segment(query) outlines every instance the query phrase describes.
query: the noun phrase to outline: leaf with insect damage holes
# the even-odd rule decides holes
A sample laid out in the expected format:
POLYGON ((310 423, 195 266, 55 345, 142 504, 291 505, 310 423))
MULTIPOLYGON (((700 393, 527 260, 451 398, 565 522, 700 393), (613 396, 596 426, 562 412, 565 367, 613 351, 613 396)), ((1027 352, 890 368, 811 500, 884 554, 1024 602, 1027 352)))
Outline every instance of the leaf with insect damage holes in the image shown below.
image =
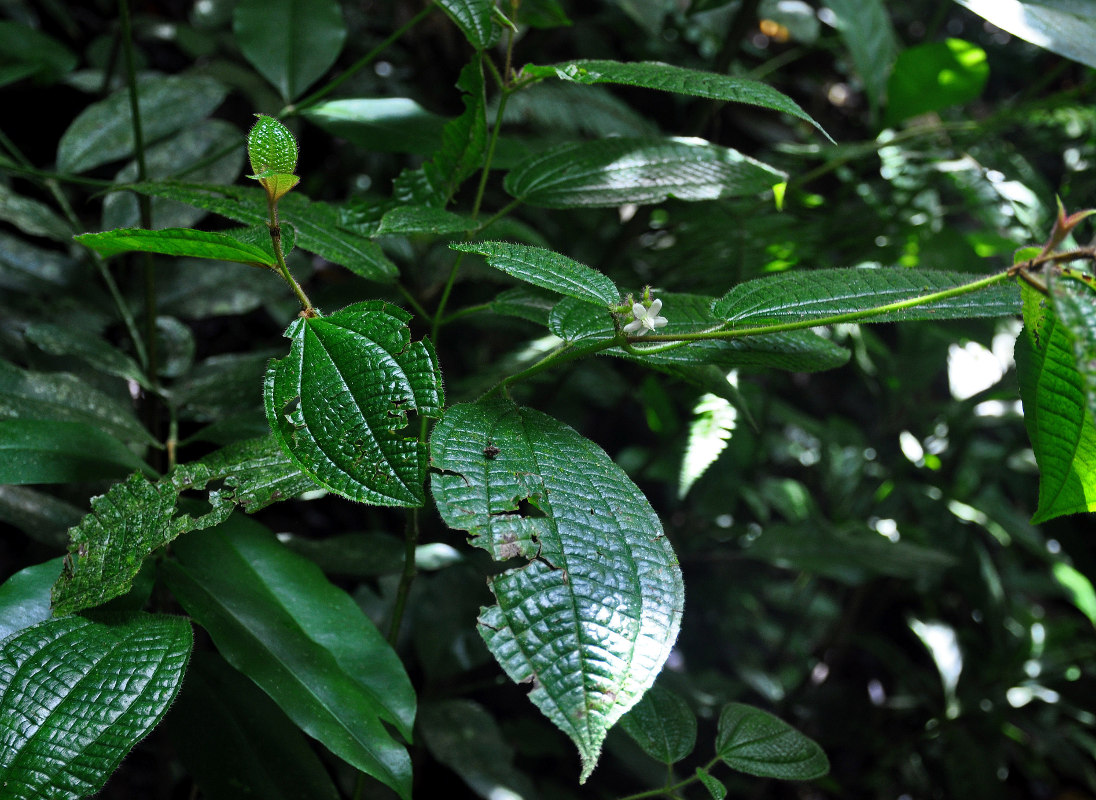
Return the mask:
POLYGON ((599 447, 553 418, 499 398, 450 408, 431 436, 432 493, 443 518, 451 527, 469 531, 472 541, 499 561, 521 557, 525 562, 490 579, 498 604, 482 611, 478 628, 488 647, 512 680, 532 683, 530 699, 576 743, 582 760, 582 781, 594 770, 606 732, 645 694, 661 669, 676 638, 683 606, 683 585, 677 559, 650 504, 622 470, 599 447))
POLYGON ((355 304, 326 317, 299 318, 285 331, 292 344, 289 356, 272 362, 267 372, 264 395, 268 421, 280 443, 299 468, 323 486, 344 497, 371 504, 417 507, 425 503, 426 447, 417 437, 405 435, 408 411, 438 417, 443 406, 441 377, 434 351, 428 340, 410 342, 409 313, 378 300, 355 304))

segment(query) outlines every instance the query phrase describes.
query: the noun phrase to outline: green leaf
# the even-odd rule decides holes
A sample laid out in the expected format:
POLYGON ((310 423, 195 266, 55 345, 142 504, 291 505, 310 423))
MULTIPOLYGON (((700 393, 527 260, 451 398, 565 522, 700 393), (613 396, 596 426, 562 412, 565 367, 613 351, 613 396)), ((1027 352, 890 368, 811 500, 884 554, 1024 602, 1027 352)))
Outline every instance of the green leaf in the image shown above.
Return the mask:
POLYGON ((303 116, 334 136, 340 137, 371 151, 430 155, 441 146, 443 131, 447 123, 446 118, 428 111, 412 99, 400 97, 358 98, 331 100, 313 106, 303 111, 303 116))
POLYGON ((680 200, 695 201, 760 194, 786 179, 785 174, 734 150, 695 139, 660 139, 613 137, 586 142, 571 142, 528 157, 507 174, 504 184, 506 191, 527 204, 550 208, 607 207, 630 203, 646 204, 662 202, 671 196, 680 200))
POLYGON ((1096 626, 1096 592, 1091 581, 1082 573, 1073 567, 1063 562, 1058 562, 1053 565, 1052 571, 1055 579, 1065 591, 1075 606, 1096 626))
POLYGON ((59 253, 30 245, 22 239, 0 232, 0 288, 49 296, 59 288, 66 288, 75 283, 83 271, 76 261, 59 253))
POLYGON ((409 412, 438 417, 443 405, 440 370, 430 341, 410 342, 409 313, 379 301, 369 301, 353 305, 327 317, 295 320, 285 333, 293 341, 289 357, 272 362, 267 372, 264 395, 268 421, 277 438, 299 467, 324 487, 350 499, 373 504, 418 507, 425 502, 424 487, 427 457, 425 445, 415 436, 401 435, 409 412))
POLYGON ((1051 280, 1050 286, 1055 312, 1060 322, 1069 333, 1073 340, 1076 367, 1084 382, 1089 414, 1096 420, 1096 283, 1091 275, 1079 272, 1074 276, 1064 274, 1051 280))
POLYGON ((989 68, 984 49, 960 39, 949 38, 941 42, 930 42, 905 49, 898 56, 887 84, 888 103, 884 124, 892 125, 913 116, 969 102, 981 95, 989 76, 989 68))
MULTIPOLYGON (((789 271, 739 284, 712 305, 713 315, 736 325, 763 322, 792 322, 816 320, 878 308, 966 285, 980 278, 969 273, 884 267, 880 268, 847 268, 789 271)), ((1007 316, 1020 312, 1020 297, 1014 284, 1003 281, 982 289, 910 308, 897 309, 864 318, 861 322, 885 322, 1007 316)))
POLYGON ((536 795, 532 781, 513 765, 513 748, 492 716, 484 707, 472 701, 457 699, 425 704, 419 710, 417 727, 424 743, 434 758, 457 773, 467 786, 485 800, 495 800, 499 798, 530 798, 536 795))
POLYGON ((695 746, 697 733, 696 717, 685 701, 679 695, 655 685, 643 697, 621 720, 621 727, 652 758, 668 765, 678 762, 688 756, 695 746))
POLYGON ((122 441, 150 445, 155 441, 135 416, 130 405, 94 388, 85 380, 73 374, 63 373, 27 371, 0 360, 0 419, 18 418, 78 422, 87 423, 122 441))
POLYGON ((121 476, 138 469, 150 470, 140 458, 114 437, 84 422, 67 422, 30 419, 0 419, 0 484, 66 483, 76 481, 90 481, 121 476))
POLYGON ((176 616, 138 614, 110 625, 77 617, 50 620, 22 631, 0 642, 0 736, 5 744, 0 750, 0 782, 5 800, 73 800, 98 792, 129 750, 160 721, 178 692, 194 640, 189 622, 176 616))
POLYGON ((499 293, 491 304, 491 310, 496 314, 520 318, 542 326, 547 326, 550 312, 558 300, 557 294, 545 291, 529 286, 522 285, 499 293))
POLYGON ((226 234, 182 228, 171 228, 159 230, 125 229, 83 234, 73 238, 106 257, 127 252, 147 252, 182 257, 202 258, 269 266, 277 263, 270 255, 258 246, 246 244, 226 234))
POLYGON ((497 38, 497 30, 493 24, 494 4, 492 0, 437 0, 444 11, 462 31, 470 44, 478 50, 482 50, 491 46, 497 38))
POLYGON ((396 790, 406 800, 411 796, 411 763, 405 747, 394 739, 385 725, 391 725, 409 741, 415 713, 415 694, 397 655, 347 593, 329 582, 315 565, 284 548, 266 528, 238 515, 222 525, 178 540, 173 548, 179 562, 164 564, 169 587, 190 615, 208 631, 224 658, 260 686, 302 730, 320 741, 337 756, 396 790))
POLYGON ((511 95, 505 107, 503 121, 508 126, 519 125, 548 134, 566 136, 570 138, 619 136, 652 137, 659 134, 657 125, 603 87, 553 82, 536 84, 511 95))
POLYGON ((250 514, 277 502, 293 498, 302 493, 316 488, 314 481, 298 469, 295 464, 283 451, 275 436, 269 435, 235 442, 208 455, 198 461, 178 466, 171 476, 176 485, 189 489, 204 488, 211 480, 224 482, 218 492, 218 497, 232 501, 250 514))
POLYGON ((1084 378, 1077 368, 1073 340, 1052 309, 1046 308, 1041 322, 1036 320, 1031 308, 1025 307, 1025 333, 1018 337, 1016 345, 1016 361, 1024 412, 1024 420, 1040 472, 1038 506, 1031 522, 1037 524, 1066 514, 1096 511, 1096 421, 1087 406, 1084 378))
POLYGON ((1091 67, 1096 67, 1096 56, 1093 52, 1091 44, 1096 34, 1096 11, 1087 3, 1073 4, 1057 9, 1054 2, 1030 2, 1026 0, 955 0, 961 5, 1011 34, 1040 47, 1091 67))
POLYGON ((337 0, 238 0, 233 15, 233 29, 237 43, 246 59, 276 88, 287 103, 297 98, 328 71, 338 58, 346 38, 347 32, 337 0))
POLYGON ((697 767, 695 774, 700 782, 705 786, 713 800, 724 800, 727 794, 726 788, 720 781, 709 774, 707 770, 702 767, 697 767))
POLYGON ((7 185, 0 184, 0 220, 11 223, 19 230, 29 235, 46 237, 56 241, 68 241, 72 234, 72 226, 43 203, 14 193, 7 185))
POLYGON ((61 571, 63 559, 59 557, 43 563, 27 567, 12 575, 0 585, 0 641, 19 631, 50 619, 51 615, 50 602, 50 589, 61 571))
POLYGON ((84 515, 83 509, 55 497, 48 492, 22 486, 0 485, 0 519, 14 526, 31 538, 48 546, 54 551, 63 549, 68 541, 67 530, 78 522, 84 515))
POLYGON ((694 484, 716 460, 725 448, 736 426, 737 411, 726 398, 712 394, 704 394, 693 410, 694 417, 690 424, 687 443, 678 480, 678 499, 684 498, 694 484))
POLYGON ((578 60, 549 66, 526 65, 520 75, 541 79, 553 77, 582 84, 620 84, 664 91, 714 100, 743 103, 786 113, 810 123, 829 138, 823 129, 791 99, 766 84, 743 78, 685 68, 657 62, 621 62, 606 60, 578 60))
POLYGON ((338 800, 339 794, 325 768, 300 730, 255 684, 212 653, 196 652, 188 670, 184 687, 165 723, 181 761, 200 789, 204 800, 240 800, 241 795, 264 800, 338 800))
POLYGON ((811 780, 824 776, 829 770, 829 764, 825 754, 817 744, 778 718, 760 709, 737 703, 731 703, 724 708, 720 716, 716 740, 717 755, 732 768, 751 775, 789 780, 811 780))
POLYGON ((864 86, 873 114, 877 113, 884 101, 887 82, 897 54, 898 47, 897 38, 889 16, 882 0, 824 0, 836 17, 835 26, 841 33, 851 54, 853 62, 864 86))
MULTIPOLYGON (((38 82, 52 83, 58 80, 74 69, 77 63, 77 58, 71 51, 53 37, 26 25, 0 20, 0 61, 6 70, 16 65, 20 76, 34 76, 38 82)), ((1 86, 8 81, 0 81, 1 86)))
POLYGON ((474 228, 477 224, 469 218, 438 208, 426 206, 399 206, 385 213, 374 235, 379 236, 385 235, 448 234, 463 232, 474 228))
POLYGON ((497 241, 451 244, 451 249, 483 255, 489 265, 523 281, 586 302, 602 306, 619 304, 621 295, 613 281, 603 274, 570 258, 543 248, 497 241))
POLYGON ((78 329, 47 323, 32 323, 25 331, 25 338, 42 350, 53 355, 77 357, 97 370, 132 381, 145 388, 149 387, 150 383, 144 372, 133 359, 101 338, 78 329))
POLYGON ((636 703, 654 681, 676 638, 683 606, 683 587, 677 560, 650 505, 628 477, 602 450, 572 429, 547 416, 500 399, 450 408, 431 436, 432 491, 441 517, 452 527, 470 532, 472 543, 501 561, 519 557, 526 563, 489 579, 498 604, 482 611, 478 628, 488 647, 512 681, 532 683, 530 699, 575 742, 583 762, 581 781, 593 771, 607 730, 636 703))
POLYGON ((275 118, 267 115, 257 114, 257 120, 248 133, 247 142, 248 156, 253 175, 257 175, 270 171, 276 173, 295 174, 298 155, 298 147, 296 139, 287 127, 275 118))
MULTIPOLYGON (((624 357, 652 366, 690 366, 710 364, 728 369, 736 367, 769 367, 794 371, 816 371, 836 368, 846 363, 850 355, 847 350, 808 330, 794 331, 721 340, 703 340, 662 352, 644 353, 645 344, 634 345, 639 354, 630 354, 619 348, 610 348, 604 353, 624 357)), ((553 308, 549 320, 550 330, 561 338, 575 345, 605 341, 616 336, 611 314, 588 303, 566 298, 553 308)), ((718 329, 723 323, 710 312, 711 298, 697 295, 664 293, 659 296, 664 302, 662 312, 669 320, 667 326, 658 329, 659 334, 676 335, 701 333, 718 329)))
MULTIPOLYGON (((134 143, 128 90, 122 90, 99 102, 89 106, 77 116, 62 136, 58 148, 57 165, 60 172, 85 172, 95 167, 134 154, 134 143)), ((151 144, 205 117, 221 104, 228 90, 211 77, 153 77, 139 81, 137 90, 145 145, 151 144)))

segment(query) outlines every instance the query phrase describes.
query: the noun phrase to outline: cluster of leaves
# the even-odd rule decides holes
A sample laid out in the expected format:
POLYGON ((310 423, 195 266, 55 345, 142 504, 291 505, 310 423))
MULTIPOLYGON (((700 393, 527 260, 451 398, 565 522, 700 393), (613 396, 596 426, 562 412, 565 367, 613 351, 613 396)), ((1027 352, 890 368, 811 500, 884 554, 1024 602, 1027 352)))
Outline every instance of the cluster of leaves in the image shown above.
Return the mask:
POLYGON ((478 797, 727 796, 762 778, 816 782, 773 794, 999 797, 1096 787, 1092 697, 1096 604, 1083 530, 1096 503, 1096 248, 1079 243, 1092 193, 1096 132, 1086 39, 1096 32, 1093 12, 1054 2, 930 3, 608 0, 591 9, 552 0, 377 3, 368 14, 336 0, 241 0, 195 4, 187 19, 134 18, 126 1, 84 30, 94 13, 13 3, 0 27, 0 84, 18 103, 44 103, 51 116, 24 115, 0 133, 0 521, 12 531, 2 551, 25 568, 0 575, 0 796, 78 798, 143 780, 118 764, 152 730, 169 740, 192 788, 207 797, 431 797, 453 772, 478 797), (1016 341, 1015 363, 972 391, 960 390, 963 357, 1016 341))

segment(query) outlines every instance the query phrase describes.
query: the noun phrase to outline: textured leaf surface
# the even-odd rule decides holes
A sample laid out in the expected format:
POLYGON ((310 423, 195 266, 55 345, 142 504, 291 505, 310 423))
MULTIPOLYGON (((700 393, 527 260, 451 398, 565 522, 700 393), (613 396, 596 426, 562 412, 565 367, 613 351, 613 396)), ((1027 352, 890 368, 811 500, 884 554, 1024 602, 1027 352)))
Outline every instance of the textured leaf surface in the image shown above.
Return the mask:
POLYGON ((884 102, 887 83, 898 49, 897 39, 889 16, 882 0, 824 0, 836 17, 835 25, 843 36, 866 92, 873 111, 878 111, 884 102))
MULTIPOLYGON (((839 269, 789 271, 739 284, 712 305, 714 316, 735 324, 769 321, 782 322, 823 319, 830 316, 868 310, 968 284, 980 277, 969 273, 897 268, 839 269)), ((896 310, 872 316, 863 322, 885 322, 1007 316, 1020 312, 1020 293, 1014 284, 1002 282, 977 291, 907 309, 896 310)))
POLYGON ((195 462, 179 466, 171 475, 177 486, 202 489, 211 481, 223 482, 215 497, 232 501, 248 513, 253 513, 275 502, 291 498, 316 487, 314 481, 300 471, 272 434, 233 443, 195 462))
POLYGON ((170 228, 158 230, 124 229, 82 234, 73 238, 106 257, 127 252, 145 252, 184 257, 202 258, 270 266, 277 263, 272 256, 256 245, 248 244, 226 234, 183 228, 170 228))
POLYGON ((443 405, 440 370, 428 340, 410 343, 409 313, 379 301, 368 301, 348 307, 327 317, 295 320, 285 333, 292 341, 290 356, 272 363, 267 374, 264 394, 268 420, 279 441, 300 468, 323 486, 347 498, 380 505, 420 506, 425 502, 424 489, 427 455, 425 445, 406 431, 408 412, 439 416, 443 405))
POLYGON ((410 799, 411 767, 406 748, 392 737, 385 725, 390 725, 409 740, 415 713, 415 693, 397 655, 346 592, 331 584, 314 564, 283 547, 267 529, 239 515, 223 525, 177 540, 174 550, 179 562, 164 565, 169 586, 184 607, 209 633, 225 659, 261 687, 297 725, 342 758, 396 790, 403 798, 410 799))
POLYGON ((1002 29, 1033 44, 1091 67, 1096 67, 1096 54, 1091 46, 1096 34, 1096 8, 1086 3, 1074 3, 1062 8, 1055 8, 1055 2, 1031 2, 1019 0, 955 0, 961 5, 1002 29))
POLYGON ((549 416, 499 400, 450 408, 431 437, 432 489, 440 513, 449 526, 470 532, 471 542, 501 561, 521 557, 527 563, 489 579, 498 604, 482 611, 478 627, 490 650, 513 681, 531 683, 530 699, 575 742, 583 761, 582 781, 593 771, 607 730, 651 687, 676 638, 683 606, 683 585, 676 558, 650 505, 631 481, 596 445, 549 416))
POLYGON ((339 795, 327 771, 298 727, 251 681, 214 654, 199 652, 194 653, 179 700, 165 722, 183 765, 201 789, 201 796, 207 800, 241 800, 241 793, 264 800, 338 800, 339 795))
POLYGON ((18 631, 47 620, 51 617, 50 600, 50 588, 56 580, 62 567, 62 558, 56 558, 44 563, 27 567, 11 576, 0 585, 0 640, 18 631))
POLYGON ((621 726, 626 733, 639 744, 649 756, 668 765, 684 759, 691 753, 696 744, 697 728, 696 717, 685 701, 673 692, 654 686, 643 697, 621 720, 621 726))
POLYGON ((620 292, 611 279, 596 270, 558 253, 542 248, 504 242, 490 241, 454 244, 450 248, 463 252, 476 253, 483 256, 489 265, 528 283, 583 301, 600 305, 616 305, 620 303, 620 292))
MULTIPOLYGON (((661 352, 632 355, 619 348, 610 348, 604 352, 658 366, 690 366, 710 364, 729 369, 735 367, 770 367, 795 371, 813 371, 837 368, 850 358, 847 350, 808 330, 801 330, 723 340, 702 340, 661 352)), ((550 329, 559 337, 576 344, 607 340, 616 336, 610 313, 586 303, 565 298, 553 308, 549 320, 550 329)), ((679 335, 719 329, 723 323, 711 314, 711 298, 696 295, 662 293, 659 297, 665 301, 661 312, 670 322, 658 330, 659 334, 679 335)), ((641 344, 636 347, 641 353, 646 346, 641 344)))
POLYGON ((1038 505, 1032 521, 1037 524, 1062 515, 1096 510, 1096 422, 1087 405, 1084 378, 1077 368, 1073 340, 1052 309, 1041 310, 1025 303, 1025 333, 1017 338, 1016 359, 1025 423, 1040 472, 1038 505), (1044 313, 1041 320, 1034 319, 1038 313, 1044 313))
POLYGON ((62 422, 31 419, 0 419, 0 484, 65 483, 75 481, 90 481, 122 476, 136 469, 147 468, 141 460, 121 442, 93 426, 82 422, 62 422))
POLYGON ((572 142, 528 157, 506 175, 504 186, 510 194, 528 204, 551 208, 604 207, 630 203, 644 204, 657 203, 671 197, 682 200, 697 201, 758 194, 785 180, 786 174, 736 151, 696 139, 658 139, 613 137, 585 142, 572 142))
POLYGON ((762 710, 742 704, 733 703, 726 706, 720 716, 716 741, 716 751, 720 758, 732 768, 752 775, 790 780, 814 780, 829 772, 829 764, 825 754, 817 744, 778 718, 762 710))
MULTIPOLYGON (((340 227, 338 210, 325 203, 311 201, 300 193, 295 192, 281 199, 278 209, 281 221, 292 226, 296 234, 296 246, 345 267, 366 279, 389 283, 398 271, 394 264, 384 255, 379 246, 365 238, 340 227)), ((266 224, 268 218, 266 195, 260 190, 248 190, 243 188, 193 184, 145 183, 126 187, 151 196, 168 198, 199 207, 251 226, 266 224)))
POLYGON ((585 84, 620 84, 664 91, 714 100, 737 102, 766 108, 789 114, 812 124, 822 132, 822 127, 787 96, 765 84, 747 79, 685 68, 656 62, 620 62, 605 60, 578 60, 550 66, 525 65, 523 74, 542 78, 553 77, 585 84))
POLYGON ((240 0, 234 9, 233 26, 236 40, 245 58, 276 88, 286 102, 296 99, 327 71, 337 59, 346 38, 346 29, 337 0, 240 0))
POLYGON ((410 234, 445 234, 462 232, 474 228, 477 224, 469 218, 438 208, 423 206, 400 206, 384 213, 375 235, 410 234))
POLYGON ((712 776, 703 767, 698 767, 696 773, 698 780, 705 786, 713 800, 724 800, 727 794, 726 787, 717 779, 712 776))
POLYGON ((140 614, 111 625, 76 617, 49 620, 0 641, 0 782, 5 800, 74 800, 97 792, 130 749, 158 723, 179 690, 194 638, 190 626, 183 618, 140 614))
POLYGON ((478 51, 492 45, 496 37, 496 30, 492 22, 494 6, 492 0, 438 0, 438 3, 460 29, 468 40, 478 51))
MULTIPOLYGON (((100 165, 131 155, 135 151, 128 90, 122 90, 99 102, 89 106, 74 119, 59 141, 57 160, 58 170, 64 172, 84 172, 100 165)), ((212 78, 167 76, 149 78, 138 83, 138 95, 145 145, 150 144, 207 116, 221 103, 227 90, 212 78)))
POLYGON ((417 725, 426 746, 434 757, 458 774, 473 791, 485 800, 495 800, 499 798, 534 798, 536 793, 531 780, 513 765, 513 748, 492 716, 483 706, 468 700, 457 699, 423 705, 419 711, 417 725))
POLYGON ((1064 276, 1052 280, 1051 287, 1055 312, 1073 339, 1075 362, 1085 387, 1088 409, 1092 417, 1096 420, 1096 285, 1090 275, 1081 272, 1085 278, 1064 276))

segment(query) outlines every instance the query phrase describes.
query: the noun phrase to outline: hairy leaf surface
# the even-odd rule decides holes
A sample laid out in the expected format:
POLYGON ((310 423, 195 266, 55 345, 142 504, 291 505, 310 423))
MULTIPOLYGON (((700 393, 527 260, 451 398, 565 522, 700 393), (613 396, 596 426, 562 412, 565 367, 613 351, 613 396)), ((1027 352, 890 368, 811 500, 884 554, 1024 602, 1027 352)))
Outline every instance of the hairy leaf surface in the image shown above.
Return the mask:
POLYGON ((0 641, 0 785, 5 800, 73 800, 96 793, 132 747, 160 721, 179 690, 194 638, 189 623, 180 617, 139 614, 111 624, 75 617, 48 620, 0 641))
POLYGON ((226 234, 183 228, 170 228, 158 230, 130 229, 118 229, 96 233, 86 233, 73 238, 106 257, 127 252, 145 252, 184 257, 204 258, 268 266, 276 263, 274 257, 256 245, 248 244, 226 234))
POLYGON ((593 771, 607 730, 650 688, 676 638, 683 605, 683 585, 676 558, 650 505, 630 480, 596 445, 551 417, 498 400, 450 408, 431 437, 432 489, 440 514, 451 527, 469 531, 473 543, 501 561, 521 557, 525 563, 490 579, 498 604, 481 612, 478 630, 511 680, 532 683, 530 698, 577 746, 583 762, 582 781, 593 771))
POLYGON ((483 255, 489 265, 528 283, 583 301, 600 305, 617 305, 620 301, 620 292, 611 279, 596 270, 558 253, 542 248, 504 242, 471 242, 451 245, 451 249, 483 255))
POLYGON ((688 756, 695 746, 697 734, 696 716, 685 701, 679 695, 655 685, 621 720, 621 725, 625 732, 642 747, 649 756, 668 765, 678 762, 688 756))

